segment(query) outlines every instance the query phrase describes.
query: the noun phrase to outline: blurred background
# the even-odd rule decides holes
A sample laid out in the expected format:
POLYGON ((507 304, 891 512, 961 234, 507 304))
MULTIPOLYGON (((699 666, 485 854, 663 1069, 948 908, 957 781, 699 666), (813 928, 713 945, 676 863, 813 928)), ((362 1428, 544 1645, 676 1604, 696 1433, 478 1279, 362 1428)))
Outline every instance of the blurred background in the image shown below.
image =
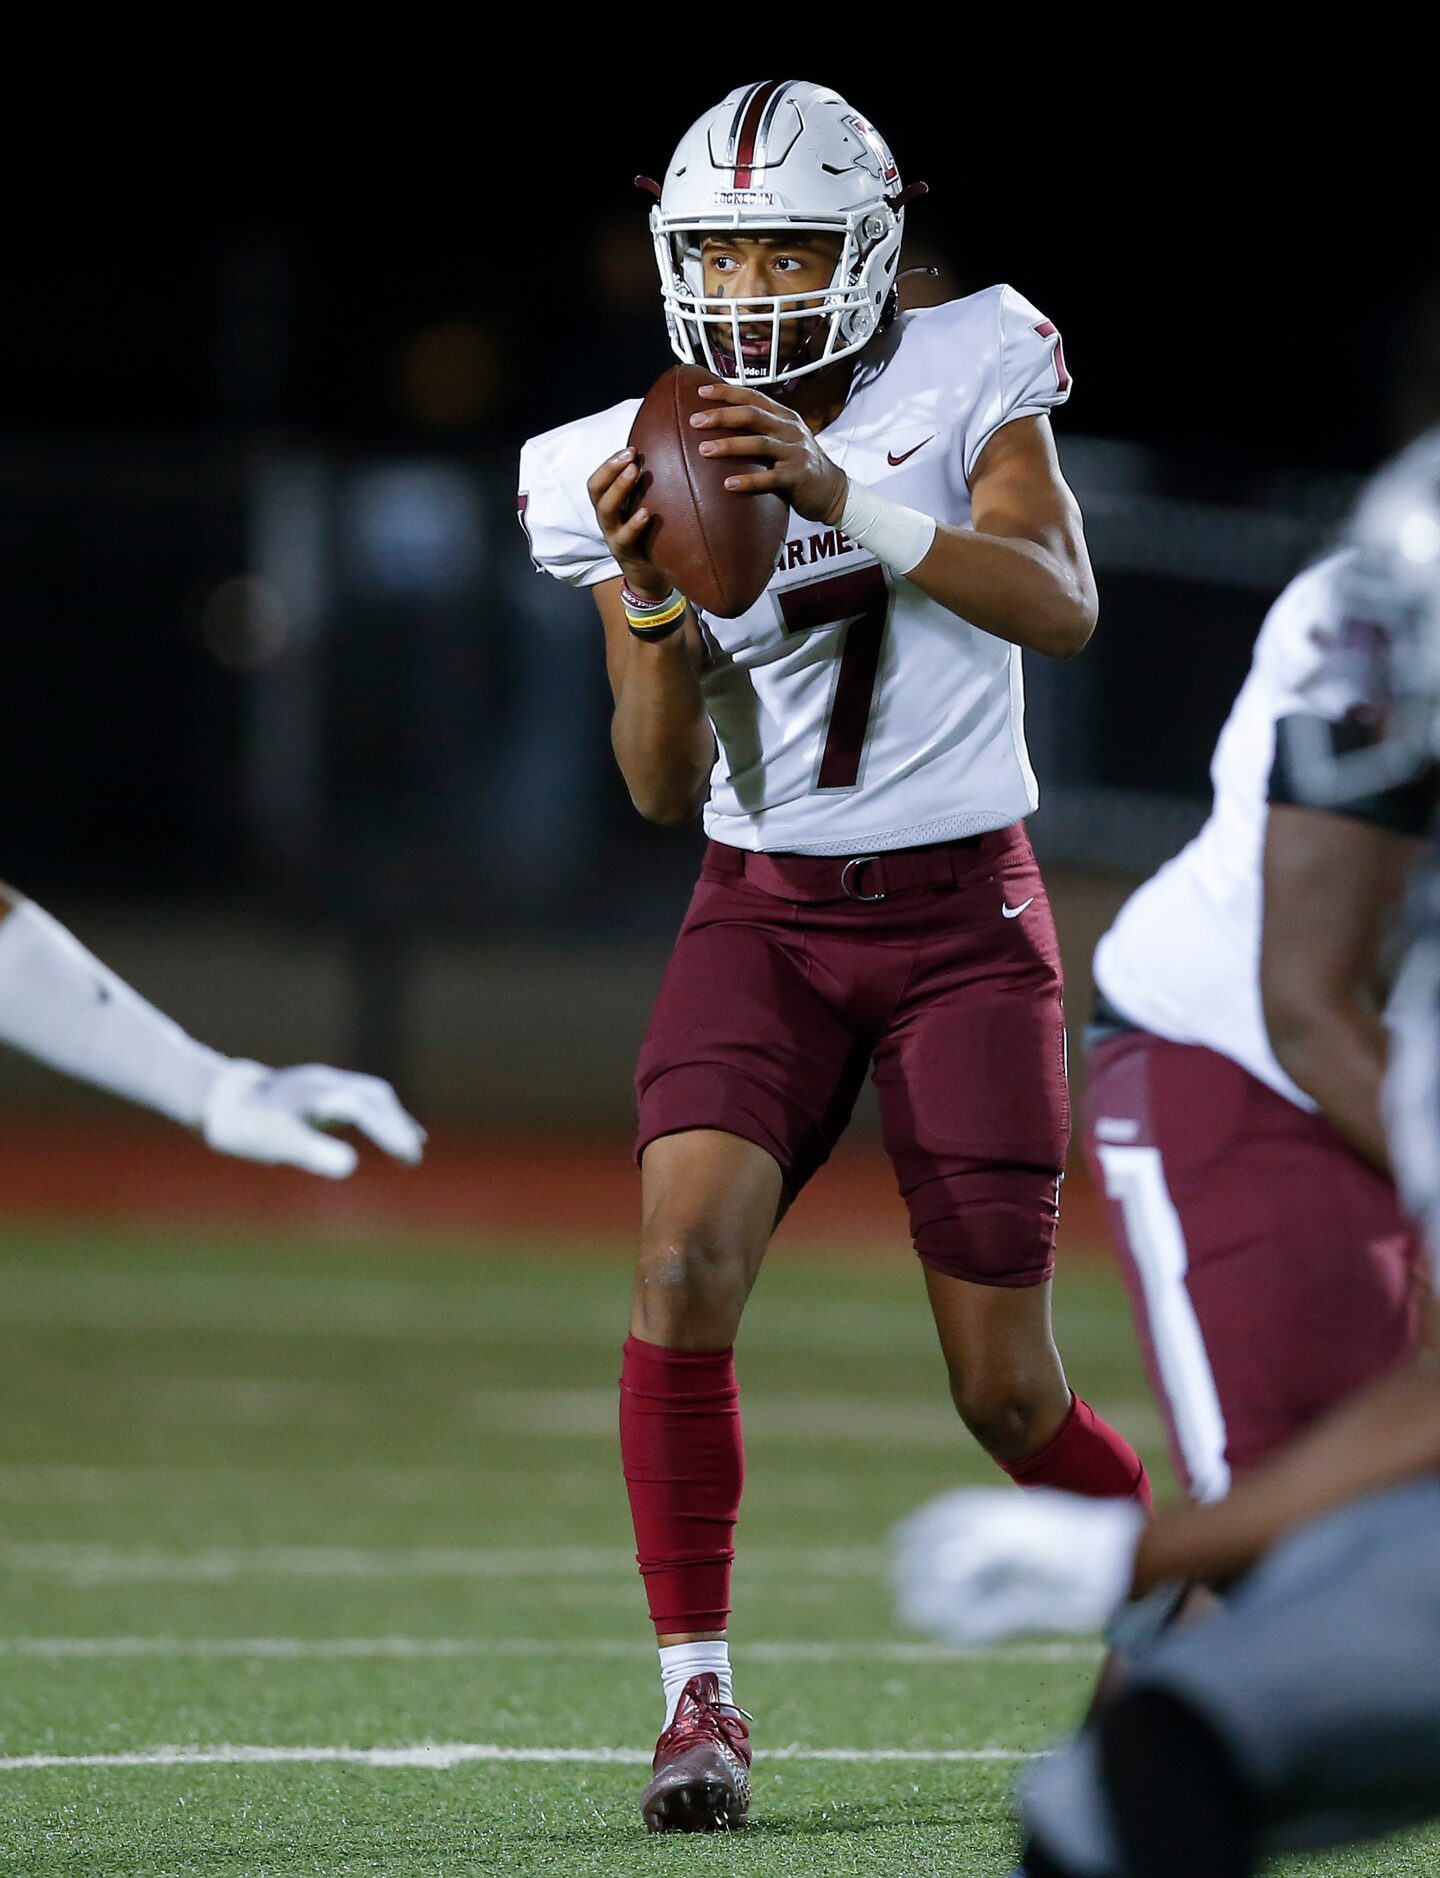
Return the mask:
MULTIPOLYGON (((219 1159, 183 1132, 0 1051, 0 1854, 15 1871, 592 1872, 641 1869, 633 1786, 656 1721, 654 1671, 615 1454, 614 1391, 639 1193, 630 1151, 633 1056, 699 860, 700 834, 642 824, 611 762, 600 630, 590 600, 533 573, 515 517, 516 454, 525 436, 644 391, 669 361, 637 172, 656 174, 698 110, 781 64, 838 86, 932 191, 908 219, 909 291, 945 297, 1010 280, 1060 326, 1076 390, 1055 426, 1099 572, 1101 625, 1081 660, 1028 666, 1029 736, 1043 802, 1031 825, 1058 915, 1076 1030, 1088 1016, 1090 949, 1125 893, 1201 823, 1209 755, 1270 600, 1328 538, 1362 476, 1440 412, 1440 258, 1427 165, 1402 160, 1400 78, 1367 91, 1362 21, 1323 77, 1307 37, 1177 14, 1101 37, 1092 20, 793 10, 472 16, 330 23, 218 14, 185 39, 125 17, 116 57, 83 22, 52 66, 14 60, 0 257, 0 621, 9 662, 0 729, 1 870, 166 1010, 219 1049, 281 1063, 321 1059, 387 1074, 433 1133, 419 1171, 367 1160, 347 1183, 219 1159), (423 1742, 481 1743, 453 1777, 425 1764, 423 1742), (283 1765, 174 1765, 176 1743, 223 1762, 276 1751, 283 1765), (416 1754, 414 1767, 333 1765, 373 1746, 416 1754)), ((1006 1798, 1015 1764, 1083 1713, 1099 1654, 1088 1641, 958 1662, 897 1633, 884 1576, 887 1529, 925 1497, 995 1472, 956 1426, 893 1183, 864 1104, 840 1152, 789 1215, 742 1333, 748 1482, 736 1606, 761 1745, 843 1742, 848 1766, 767 1765, 762 1825, 723 1854, 736 1873, 1002 1871, 1014 1861, 1006 1798)), ((1065 1189, 1055 1317, 1070 1376, 1174 1491, 1098 1204, 1077 1164, 1065 1189)))
MULTIPOLYGON (((752 75, 753 57, 599 75, 576 46, 554 67, 495 67, 459 114, 407 94, 367 120, 368 94, 273 102, 270 116, 134 130, 166 163, 108 174, 100 135, 83 188, 38 183, 10 204, 0 336, 0 612, 12 662, 0 775, 7 812, 0 868, 181 1020, 221 1048, 277 1061, 330 1059, 387 1074, 442 1139, 614 1142, 623 1181, 633 1051, 696 865, 700 833, 650 829, 633 814, 608 752, 608 700, 592 603, 531 572, 514 518, 515 456, 524 436, 643 390, 669 361, 636 171, 662 174, 673 142, 701 104, 752 75), (240 122, 250 128, 254 163, 215 161, 240 122)), ((806 60, 872 117, 932 195, 911 212, 906 263, 940 270, 906 283, 913 302, 1011 280, 1061 326, 1077 389, 1056 425, 1101 582, 1102 626, 1084 658, 1065 668, 1028 660, 1029 738, 1044 797, 1031 833, 1051 872, 1078 1024, 1087 1011, 1089 950, 1124 890, 1189 837, 1205 811, 1208 757, 1266 605, 1331 531, 1363 472, 1440 413, 1440 253, 1399 194, 1269 108, 1253 113, 1234 74, 1175 93, 1169 73, 1099 94, 1041 32, 936 72, 904 47, 806 60)), ((134 1118, 8 1055, 0 1063, 0 1102, 11 1119, 0 1205, 20 1206, 82 1177, 45 1175, 32 1130, 127 1129, 134 1118)), ((221 1177, 189 1154, 195 1181, 221 1177)))

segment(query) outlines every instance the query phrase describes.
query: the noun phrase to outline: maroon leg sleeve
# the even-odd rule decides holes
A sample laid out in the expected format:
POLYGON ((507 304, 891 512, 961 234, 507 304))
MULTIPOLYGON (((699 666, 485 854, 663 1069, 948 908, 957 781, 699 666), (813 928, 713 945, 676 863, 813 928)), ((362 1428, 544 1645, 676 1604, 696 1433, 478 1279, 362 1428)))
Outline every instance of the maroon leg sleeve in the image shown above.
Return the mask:
POLYGON ((620 1387, 620 1449, 637 1543, 637 1560, 646 1588, 650 1614, 659 1634, 724 1629, 729 1612, 733 1538, 743 1488, 744 1455, 733 1351, 701 1352, 669 1350, 631 1337, 625 1342, 620 1387))
POLYGON ((1024 1487, 1048 1486, 1091 1497, 1135 1498, 1148 1512, 1152 1503, 1148 1477, 1142 1461, 1127 1441, 1076 1395, 1069 1415, 1051 1440, 1036 1453, 1014 1464, 1000 1464, 1016 1483, 1024 1487))

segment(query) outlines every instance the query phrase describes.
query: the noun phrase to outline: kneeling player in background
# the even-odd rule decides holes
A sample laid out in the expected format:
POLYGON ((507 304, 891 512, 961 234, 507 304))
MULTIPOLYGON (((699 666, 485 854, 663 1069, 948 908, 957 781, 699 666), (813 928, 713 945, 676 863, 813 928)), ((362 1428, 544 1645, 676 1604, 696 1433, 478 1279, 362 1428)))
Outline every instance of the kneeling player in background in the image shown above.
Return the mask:
POLYGON ((1376 995, 1384 939, 1433 811, 1433 791, 1424 777, 1325 807, 1297 802, 1286 727, 1301 722, 1328 739, 1354 737, 1348 716, 1360 700, 1340 648, 1352 552, 1339 552, 1298 576, 1265 618, 1247 678, 1214 751, 1214 809, 1200 834, 1128 900, 1095 952, 1097 1006, 1089 1042, 1084 1142, 1107 1201, 1149 1375, 1164 1415, 1177 1472, 1197 1499, 1223 1498, 1234 1476, 1274 1453, 1326 1410, 1418 1348, 1423 1287, 1416 1238, 1396 1195, 1379 1107, 1387 1045, 1376 995))
POLYGON ((114 974, 43 909, 9 889, 0 888, 0 1040, 60 1071, 138 1103, 202 1133, 208 1144, 219 1152, 269 1164, 284 1163, 337 1180, 351 1173, 359 1160, 354 1147, 323 1132, 325 1125, 351 1125, 395 1158, 415 1164, 421 1156, 425 1133, 402 1108, 388 1082, 315 1064, 277 1071, 248 1060, 227 1058, 193 1039, 114 974))
MULTIPOLYGON (((974 1641, 1024 1630, 1096 1628, 1125 1599, 1187 1576, 1233 1587, 1218 1614, 1168 1633, 1133 1668, 1126 1686, 1072 1746, 1035 1770, 1024 1793, 1027 1878, 1248 1878, 1270 1854, 1364 1839, 1440 1813, 1440 1365, 1428 1351, 1352 1399, 1279 1456, 1244 1475, 1221 1503, 1180 1508, 1145 1522, 1135 1509, 1044 1493, 1022 1500, 985 1493, 950 1495, 918 1513, 899 1534, 895 1570, 904 1614, 940 1635, 974 1641)), ((1287 737, 1296 792, 1324 804, 1366 800, 1405 777, 1428 783, 1440 764, 1440 432, 1432 433, 1381 473, 1359 505, 1330 655, 1333 674, 1370 670, 1380 681, 1359 687, 1371 710, 1349 720, 1355 735, 1320 733, 1309 709, 1287 737)), ((1388 1140, 1409 1209, 1420 1223, 1433 1270, 1440 1268, 1440 834, 1432 830, 1412 891, 1409 942, 1390 1009, 1393 1055, 1386 1088, 1388 1140)))
POLYGON ((1081 651, 1095 622, 1095 593, 1078 510, 1059 470, 1048 416, 1070 389, 1056 328, 1008 286, 897 317, 895 285, 906 195, 886 144, 838 95, 813 83, 772 81, 737 89, 682 139, 651 218, 674 349, 715 372, 702 452, 764 461, 730 479, 737 490, 779 489, 793 510, 781 562, 756 604, 738 619, 700 618, 647 557, 648 519, 628 438, 638 399, 531 440, 522 455, 520 509, 539 568, 596 592, 615 701, 611 740, 637 808, 661 823, 704 815, 709 841, 696 892, 666 972, 638 1064, 644 1224, 621 1385, 621 1445, 642 1573, 661 1652, 666 1721, 641 1809, 651 1829, 711 1830, 741 1823, 749 1807, 749 1732, 734 1699, 725 1627, 744 1462, 732 1344, 776 1221, 833 1149, 872 1065, 887 1148, 904 1194, 958 1413, 984 1448, 1015 1481, 1148 1501, 1140 1459, 1070 1388, 1050 1331, 1050 1276, 1068 1129, 1060 959, 1046 896, 1022 823, 1038 798, 1023 739, 1020 647, 1063 658, 1081 651))

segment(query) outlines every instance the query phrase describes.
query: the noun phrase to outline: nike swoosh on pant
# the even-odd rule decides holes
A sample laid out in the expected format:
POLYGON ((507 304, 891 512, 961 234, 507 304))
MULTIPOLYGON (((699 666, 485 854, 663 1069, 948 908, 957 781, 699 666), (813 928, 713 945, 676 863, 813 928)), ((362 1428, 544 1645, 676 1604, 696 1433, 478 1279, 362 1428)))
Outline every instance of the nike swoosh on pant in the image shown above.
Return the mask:
POLYGON ((897 455, 893 452, 887 452, 887 460, 890 466, 895 467, 901 464, 930 442, 934 440, 933 436, 897 455))
POLYGON ((1012 919, 1022 914, 1033 902, 1034 895, 1018 906, 1012 907, 1002 902, 1002 913, 1005 918, 1012 919))

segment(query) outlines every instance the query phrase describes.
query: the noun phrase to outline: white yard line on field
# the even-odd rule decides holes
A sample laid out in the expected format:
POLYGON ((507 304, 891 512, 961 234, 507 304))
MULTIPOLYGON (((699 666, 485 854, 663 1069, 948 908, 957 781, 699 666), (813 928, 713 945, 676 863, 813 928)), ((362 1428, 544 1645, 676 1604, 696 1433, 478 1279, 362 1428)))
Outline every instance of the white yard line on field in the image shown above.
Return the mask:
MULTIPOLYGON (((36 1637, 0 1638, 0 1657, 40 1659, 210 1658, 243 1660, 552 1658, 652 1660, 639 1639, 477 1638, 191 1638, 120 1636, 116 1637, 36 1637)), ((956 1646, 892 1640, 782 1640, 737 1644, 737 1654, 744 1663, 833 1662, 860 1661, 921 1665, 948 1662, 1049 1663, 1096 1660, 1102 1651, 1098 1643, 1079 1641, 982 1646, 956 1646)))
MULTIPOLYGON (((0 1569, 62 1577, 74 1583, 134 1581, 223 1582, 240 1577, 350 1579, 419 1578, 502 1579, 587 1578, 634 1572, 633 1554, 626 1547, 429 1547, 402 1549, 288 1546, 212 1548, 191 1552, 120 1548, 100 1543, 35 1542, 0 1545, 0 1569)), ((747 1551, 744 1568, 747 1577, 873 1578, 885 1569, 885 1549, 872 1546, 818 1548, 771 1546, 747 1551)))
MULTIPOLYGON (((406 1747, 360 1749, 348 1747, 306 1746, 291 1747, 219 1744, 211 1747, 159 1747, 118 1752, 69 1755, 46 1753, 0 1757, 0 1772, 72 1768, 180 1767, 219 1765, 308 1764, 336 1763, 381 1768, 425 1768, 444 1771, 472 1763, 498 1763, 650 1765, 652 1751, 642 1748, 579 1748, 513 1747, 499 1744, 427 1743, 406 1747)), ((977 1749, 813 1748, 799 1744, 766 1751, 765 1762, 850 1763, 959 1763, 1024 1761, 1040 1757, 1032 1751, 989 1747, 977 1749)))

